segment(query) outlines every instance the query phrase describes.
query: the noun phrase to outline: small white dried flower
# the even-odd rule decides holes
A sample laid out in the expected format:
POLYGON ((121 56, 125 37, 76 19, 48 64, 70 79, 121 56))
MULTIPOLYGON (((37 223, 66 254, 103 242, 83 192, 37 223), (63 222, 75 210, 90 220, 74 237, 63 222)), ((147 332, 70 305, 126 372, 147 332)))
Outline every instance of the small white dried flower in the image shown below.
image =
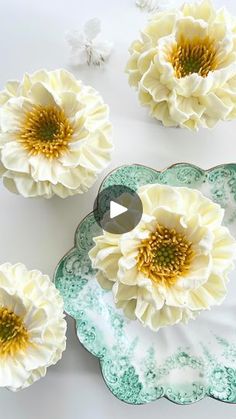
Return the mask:
POLYGON ((149 12, 153 12, 158 10, 159 6, 158 5, 158 0, 136 0, 136 4, 140 9, 145 10, 149 12))
POLYGON ((146 11, 150 13, 158 11, 166 8, 170 8, 174 6, 174 1, 172 0, 136 0, 136 5, 141 9, 146 11))
POLYGON ((100 66, 107 60, 111 53, 113 47, 112 43, 105 40, 100 40, 98 37, 101 31, 101 21, 97 17, 86 22, 84 26, 82 31, 73 30, 66 32, 66 39, 70 47, 70 64, 76 66, 85 64, 90 65, 100 66))

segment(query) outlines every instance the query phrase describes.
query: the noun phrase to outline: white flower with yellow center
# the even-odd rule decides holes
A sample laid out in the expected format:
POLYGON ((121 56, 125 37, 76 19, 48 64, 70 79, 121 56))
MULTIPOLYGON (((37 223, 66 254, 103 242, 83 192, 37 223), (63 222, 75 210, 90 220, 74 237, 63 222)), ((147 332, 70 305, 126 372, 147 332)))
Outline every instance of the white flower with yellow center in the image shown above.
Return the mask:
POLYGON ((5 387, 14 391, 26 388, 45 375, 48 367, 55 364, 60 360, 66 345, 66 323, 64 319, 63 308, 63 301, 54 285, 50 280, 48 276, 42 274, 38 271, 28 271, 23 264, 10 265, 6 263, 0 266, 0 387, 5 387))
POLYGON ((153 330, 157 330, 161 327, 187 321, 195 318, 200 311, 208 309, 212 306, 221 304, 227 293, 228 274, 233 267, 233 261, 236 257, 236 242, 226 227, 222 226, 224 211, 221 207, 202 195, 198 190, 154 184, 144 186, 137 190, 143 205, 143 216, 137 227, 131 232, 121 235, 114 235, 103 231, 103 235, 95 238, 95 246, 91 249, 90 254, 92 265, 97 271, 97 280, 103 288, 112 289, 116 306, 123 309, 125 314, 132 319, 137 318, 143 325, 147 325, 153 330))
POLYGON ((148 24, 141 33, 141 39, 133 42, 130 48, 131 56, 127 65, 130 85, 137 87, 141 104, 150 108, 151 115, 162 122, 166 126, 178 126, 196 130, 200 127, 212 127, 220 120, 231 120, 236 118, 235 88, 236 84, 236 20, 224 9, 216 10, 210 0, 204 0, 200 3, 185 4, 181 9, 159 12, 151 17, 148 24))
POLYGON ((31 75, 26 74, 21 82, 9 82, 0 96, 0 173, 3 177, 4 185, 13 192, 19 193, 26 197, 40 196, 50 198, 55 194, 62 198, 86 191, 95 181, 98 174, 109 164, 112 147, 111 136, 111 125, 108 118, 109 114, 108 107, 97 92, 92 88, 75 79, 73 75, 64 70, 58 70, 50 72, 39 71, 31 75))

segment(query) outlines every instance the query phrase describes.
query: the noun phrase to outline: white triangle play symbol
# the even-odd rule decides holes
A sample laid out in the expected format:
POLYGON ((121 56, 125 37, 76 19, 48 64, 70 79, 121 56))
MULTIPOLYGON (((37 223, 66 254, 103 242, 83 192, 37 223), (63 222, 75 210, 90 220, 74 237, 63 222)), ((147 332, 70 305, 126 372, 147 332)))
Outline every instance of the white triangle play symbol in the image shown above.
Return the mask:
POLYGON ((113 201, 110 201, 110 218, 112 219, 128 211, 128 210, 129 209, 124 206, 113 201))

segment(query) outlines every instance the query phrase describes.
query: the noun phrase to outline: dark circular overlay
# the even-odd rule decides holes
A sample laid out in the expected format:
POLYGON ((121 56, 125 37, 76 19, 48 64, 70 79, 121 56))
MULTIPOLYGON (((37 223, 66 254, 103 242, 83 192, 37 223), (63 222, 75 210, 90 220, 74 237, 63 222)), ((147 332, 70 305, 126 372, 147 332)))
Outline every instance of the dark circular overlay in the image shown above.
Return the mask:
POLYGON ((116 234, 123 234, 128 232, 132 230, 137 226, 141 219, 143 211, 143 208, 141 200, 137 193, 131 189, 123 185, 113 185, 102 190, 98 195, 95 201, 94 206, 94 216, 96 221, 102 229, 109 233, 116 234), (110 215, 111 206, 111 202, 116 203, 125 207, 127 211, 115 217, 111 218, 110 215))

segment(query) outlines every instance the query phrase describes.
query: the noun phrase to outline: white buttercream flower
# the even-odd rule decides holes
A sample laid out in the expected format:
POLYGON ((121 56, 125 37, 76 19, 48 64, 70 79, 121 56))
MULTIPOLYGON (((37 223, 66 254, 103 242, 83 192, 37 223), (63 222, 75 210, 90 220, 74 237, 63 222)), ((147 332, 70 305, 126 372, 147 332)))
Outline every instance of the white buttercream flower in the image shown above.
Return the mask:
POLYGON ((236 20, 224 9, 216 10, 210 0, 204 0, 200 3, 194 3, 186 4, 180 9, 165 11, 155 14, 151 17, 148 24, 141 33, 141 39, 133 42, 130 48, 131 56, 127 65, 127 71, 129 75, 129 84, 137 88, 141 104, 150 108, 151 115, 162 122, 165 126, 178 126, 196 130, 200 127, 212 127, 220 120, 231 120, 236 118, 235 86, 236 82, 236 20))
POLYGON ((221 207, 205 197, 197 190, 153 184, 144 186, 139 189, 138 193, 142 201, 144 214, 141 221, 133 231, 122 235, 114 235, 104 232, 103 235, 95 238, 95 245, 90 252, 90 256, 93 268, 97 269, 97 280, 103 288, 112 289, 116 306, 123 309, 125 314, 132 319, 137 318, 143 325, 148 326, 153 330, 157 330, 161 327, 187 321, 195 318, 200 311, 208 309, 212 306, 221 304, 227 293, 228 272, 233 268, 233 261, 236 257, 236 242, 226 227, 222 226, 224 211, 221 207))
POLYGON ((70 64, 76 66, 85 64, 90 65, 101 66, 109 57, 111 53, 113 47, 112 43, 105 40, 101 40, 99 36, 101 29, 101 22, 97 17, 86 22, 81 32, 74 30, 66 32, 66 39, 70 47, 70 64))
POLYGON ((48 367, 55 364, 60 360, 66 345, 66 323, 64 319, 63 308, 63 301, 54 285, 50 280, 48 276, 42 274, 38 271, 28 271, 25 266, 21 264, 11 265, 7 263, 0 266, 0 387, 6 387, 14 391, 26 388, 45 375, 48 367))
POLYGON ((30 75, 26 74, 21 82, 9 82, 4 91, 0 95, 0 157, 1 165, 0 170, 5 186, 13 192, 21 194, 26 197, 40 196, 50 198, 55 194, 63 198, 86 191, 95 181, 98 174, 108 165, 112 148, 111 135, 111 125, 109 121, 109 112, 100 95, 92 88, 75 79, 73 75, 63 69, 49 72, 43 70, 30 75))

